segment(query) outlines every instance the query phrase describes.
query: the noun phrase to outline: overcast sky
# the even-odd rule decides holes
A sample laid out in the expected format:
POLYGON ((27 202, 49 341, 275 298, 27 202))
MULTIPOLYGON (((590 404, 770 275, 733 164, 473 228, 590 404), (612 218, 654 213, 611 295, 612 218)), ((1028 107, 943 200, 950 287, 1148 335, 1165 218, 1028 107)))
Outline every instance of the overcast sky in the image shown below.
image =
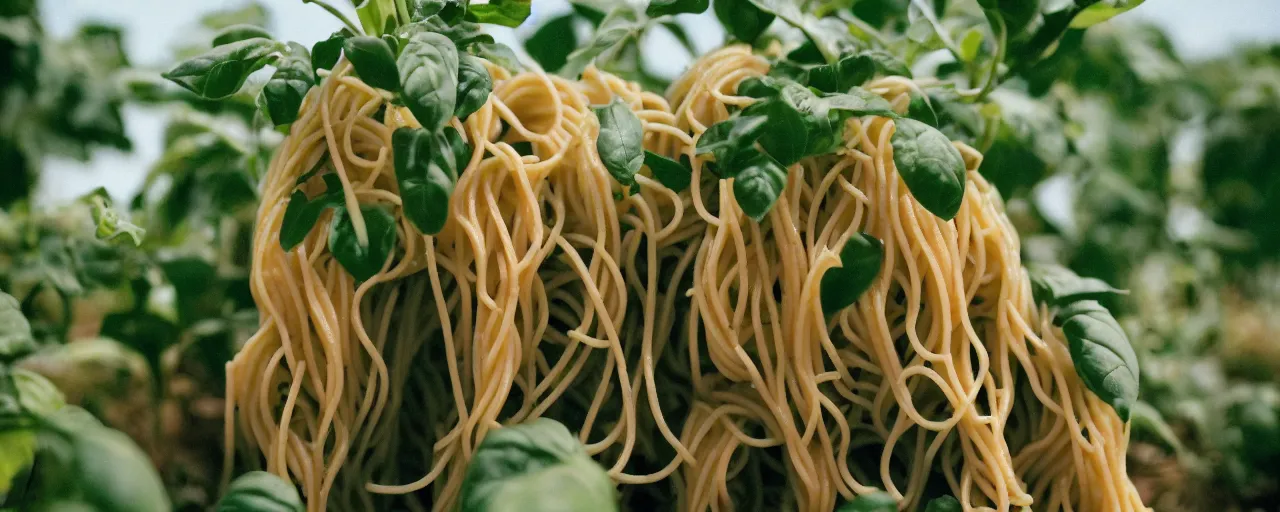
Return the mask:
MULTIPOLYGON (((238 0, 41 0, 41 10, 46 30, 61 37, 72 33, 79 24, 96 19, 124 27, 128 52, 135 64, 159 66, 170 62, 170 48, 185 41, 200 14, 217 8, 244 4, 238 0)), ((1238 44, 1280 41, 1280 0, 1147 0, 1143 5, 1114 22, 1145 19, 1167 28, 1179 52, 1186 58, 1205 58, 1226 52, 1238 44)), ((126 124, 136 149, 130 154, 101 150, 89 165, 67 160, 48 161, 38 195, 42 200, 63 201, 105 185, 117 200, 127 199, 138 188, 148 166, 157 159, 163 149, 159 141, 164 121, 162 114, 131 107, 126 110, 126 124)), ((321 9, 295 0, 264 0, 272 15, 272 33, 283 40, 310 41, 320 40, 336 29, 339 23, 321 9)), ((722 30, 708 14, 683 20, 702 51, 709 49, 722 41, 722 30)), ((537 19, 555 15, 568 9, 565 0, 536 0, 530 26, 537 25, 537 19)), ((680 59, 663 59, 657 63, 666 76, 679 73, 686 63, 680 59)), ((504 30, 494 35, 508 44, 515 40, 513 33, 504 30)), ((650 41, 657 49, 671 42, 650 41)), ((333 4, 350 5, 342 0, 332 0, 333 4)))

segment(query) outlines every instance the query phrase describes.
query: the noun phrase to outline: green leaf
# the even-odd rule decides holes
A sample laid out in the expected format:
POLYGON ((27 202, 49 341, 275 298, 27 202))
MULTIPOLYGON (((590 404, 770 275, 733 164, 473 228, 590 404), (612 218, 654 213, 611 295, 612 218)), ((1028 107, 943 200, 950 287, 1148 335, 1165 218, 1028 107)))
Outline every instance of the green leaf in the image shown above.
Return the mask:
POLYGON ((329 248, 335 259, 359 282, 365 281, 377 274, 390 257, 397 242, 396 220, 384 207, 363 204, 360 208, 366 227, 369 242, 365 245, 360 244, 351 218, 345 207, 338 207, 332 222, 329 238, 329 248))
POLYGON ((853 87, 861 85, 873 77, 876 71, 876 62, 869 57, 864 55, 847 55, 835 64, 818 65, 808 70, 808 85, 826 93, 847 92, 853 87))
POLYGON ((963 200, 966 184, 965 165, 961 154, 940 131, 924 123, 911 119, 898 119, 891 141, 895 166, 915 199, 930 212, 944 220, 951 220, 957 213, 963 200))
POLYGON ((264 6, 255 1, 247 3, 243 7, 213 11, 203 15, 200 19, 200 24, 209 29, 218 30, 234 25, 241 24, 259 26, 265 26, 269 24, 268 12, 264 6))
POLYGON ((931 98, 927 95, 914 89, 909 91, 910 100, 908 108, 907 117, 917 120, 936 128, 940 126, 938 116, 932 105, 931 98))
POLYGON ((748 0, 714 0, 713 9, 716 16, 725 29, 733 38, 748 43, 752 43, 761 36, 774 20, 776 15, 764 11, 748 0))
POLYGON ((275 126, 287 126, 297 119, 303 101, 307 93, 313 85, 313 70, 311 60, 306 48, 291 41, 283 58, 276 64, 277 70, 265 85, 262 91, 268 117, 275 126))
POLYGON ((1053 306, 1060 306, 1081 300, 1097 300, 1109 295, 1124 294, 1127 292, 1112 287, 1102 280, 1094 278, 1082 278, 1067 268, 1054 264, 1032 264, 1027 266, 1035 300, 1053 306))
POLYGON ((322 213, 328 208, 344 204, 343 190, 340 179, 336 174, 328 174, 323 177, 326 187, 326 191, 313 199, 308 199, 305 193, 299 190, 293 193, 284 213, 281 225, 279 238, 283 250, 289 251, 303 241, 317 222, 322 213))
POLYGON ((866 56, 875 62, 878 70, 883 74, 891 76, 902 76, 910 78, 912 74, 908 65, 900 58, 884 50, 875 49, 862 52, 860 55, 866 56))
POLYGON ((585 46, 577 49, 568 55, 565 66, 559 70, 558 74, 566 77, 577 78, 587 66, 593 62, 595 58, 619 45, 638 34, 644 24, 637 22, 636 12, 629 6, 622 5, 610 12, 600 24, 589 43, 585 46))
POLYGON ((644 160, 644 165, 649 167, 655 178, 667 188, 676 192, 683 191, 691 185, 692 171, 687 165, 646 150, 644 160))
POLYGON ((743 158, 734 164, 737 169, 734 176, 733 188, 735 198, 739 206, 750 218, 758 222, 763 219, 781 194, 786 184, 787 173, 784 167, 768 155, 757 151, 754 155, 743 158))
POLYGON ((12 296, 0 290, 0 363, 8 363, 35 350, 35 344, 28 321, 21 311, 20 303, 12 296))
POLYGON ((520 60, 510 47, 501 43, 491 43, 477 42, 470 45, 470 51, 474 54, 498 66, 513 72, 519 72, 524 70, 520 60))
POLYGON ((1138 399, 1140 372, 1136 355, 1124 331, 1108 311, 1095 301, 1085 300, 1072 303, 1059 310, 1054 319, 1055 324, 1060 325, 1068 342, 1071 357, 1077 373, 1089 389, 1115 409, 1122 420, 1128 421, 1131 406, 1138 399))
POLYGON ((161 75, 203 98, 214 100, 221 99, 236 93, 252 73, 274 61, 277 52, 285 50, 285 44, 263 38, 253 38, 219 46, 199 56, 183 62, 161 75))
POLYGON ((523 512, 551 512, 570 511, 617 512, 618 506, 615 485, 604 470, 588 456, 576 437, 555 420, 540 418, 521 424, 490 431, 474 454, 467 468, 460 491, 460 512, 478 512, 504 510, 519 510, 523 512))
POLYGON ((434 235, 442 230, 448 219, 450 198, 457 180, 459 168, 464 165, 461 161, 459 146, 466 148, 455 128, 447 127, 439 134, 432 134, 423 129, 400 128, 393 132, 392 142, 396 175, 402 200, 404 214, 423 234, 434 235))
POLYGON ((709 6, 709 0, 651 0, 646 10, 646 14, 651 17, 655 17, 667 15, 704 12, 709 6))
POLYGON ((951 496, 941 496, 930 501, 925 508, 925 512, 961 512, 963 508, 957 499, 951 496))
POLYGON ((711 153, 720 168, 721 177, 731 177, 737 172, 732 169, 733 161, 737 155, 752 147, 755 141, 762 135, 767 118, 756 116, 737 116, 711 126, 697 139, 695 154, 699 155, 711 153))
POLYGON ((831 110, 841 111, 857 117, 866 116, 877 116, 894 118, 898 117, 889 102, 879 95, 858 87, 852 87, 846 93, 823 94, 819 99, 819 104, 824 108, 831 110))
POLYGON ((226 493, 217 504, 216 512, 301 512, 305 509, 295 485, 273 474, 262 471, 251 471, 236 478, 229 486, 226 493))
POLYGON ((529 54, 544 70, 553 71, 561 69, 565 64, 570 53, 579 46, 576 34, 574 29, 576 17, 572 14, 567 14, 552 19, 540 26, 524 43, 524 48, 529 54))
POLYGON ((836 512, 897 512, 898 508, 897 501, 890 495, 882 491, 875 491, 871 493, 859 496, 839 507, 836 512))
POLYGON ((397 0, 352 0, 357 6, 356 10, 361 27, 366 34, 375 38, 389 32, 397 26, 397 0))
POLYGON ((742 116, 757 116, 766 118, 764 129, 759 139, 760 144, 770 156, 774 157, 782 166, 789 166, 807 155, 807 134, 806 119, 797 109, 795 105, 776 97, 755 103, 742 111, 742 116))
POLYGON ((453 117, 457 103, 459 60, 457 49, 453 41, 442 35, 430 32, 420 32, 412 35, 396 63, 400 71, 402 99, 422 127, 432 132, 444 125, 453 117))
POLYGON ((117 243, 127 239, 135 246, 140 246, 146 231, 140 227, 127 221, 121 217, 120 213, 113 208, 105 190, 100 187, 83 198, 90 205, 90 211, 95 227, 95 237, 101 240, 117 243))
POLYGON ((965 62, 974 62, 977 57, 982 45, 984 39, 982 30, 976 27, 972 27, 963 34, 959 43, 960 59, 965 62))
POLYGON ((464 120, 484 105, 492 91, 493 83, 488 70, 481 59, 467 54, 459 55, 458 81, 458 88, 454 115, 460 119, 464 120))
MULTIPOLYGON (((22 369, 14 369, 11 374, 6 366, 0 364, 0 420, 8 420, 20 410, 28 414, 43 417, 54 413, 65 405, 65 397, 55 386, 41 375, 22 369)), ((30 468, 34 460, 36 447, 36 434, 34 429, 0 429, 0 497, 8 494, 15 479, 24 469, 30 468)), ((14 496, 9 496, 9 503, 13 503, 14 496)))
POLYGON ((171 510, 165 489, 150 460, 128 436, 105 427, 87 428, 82 427, 65 432, 70 436, 71 451, 74 464, 73 473, 81 492, 81 500, 95 510, 106 512, 158 512, 171 510))
MULTIPOLYGON (((314 71, 322 69, 331 70, 340 58, 343 51, 344 41, 352 35, 345 29, 333 33, 333 34, 326 39, 318 42, 313 45, 311 52, 311 59, 314 71)), ((319 78, 317 74, 315 82, 319 82, 319 78)))
POLYGON ((227 27, 219 31, 213 39, 212 46, 215 47, 248 39, 259 38, 272 39, 272 36, 264 29, 257 26, 245 24, 235 24, 227 27))
POLYGON ((620 97, 615 97, 610 103, 603 107, 591 107, 599 122, 599 132, 596 142, 596 148, 603 164, 616 180, 626 188, 635 183, 634 177, 644 162, 643 135, 643 124, 620 97))
POLYGON ((367 84, 373 87, 390 91, 397 91, 401 83, 401 75, 398 69, 395 53, 386 41, 376 37, 366 36, 355 36, 346 39, 343 43, 344 52, 347 58, 353 65, 358 76, 367 84))
POLYGON ((532 0, 491 0, 485 4, 471 4, 466 12, 466 20, 479 23, 487 23, 510 27, 518 27, 530 16, 532 0))
POLYGON ((1144 0, 1103 0, 1084 9, 1072 19, 1070 27, 1076 29, 1083 29, 1107 21, 1116 16, 1140 6, 1144 0))
POLYGON ((866 233, 859 233, 850 237, 840 252, 841 266, 827 270, 821 279, 820 296, 824 314, 831 315, 851 305, 868 289, 880 272, 883 260, 883 245, 880 240, 866 233))

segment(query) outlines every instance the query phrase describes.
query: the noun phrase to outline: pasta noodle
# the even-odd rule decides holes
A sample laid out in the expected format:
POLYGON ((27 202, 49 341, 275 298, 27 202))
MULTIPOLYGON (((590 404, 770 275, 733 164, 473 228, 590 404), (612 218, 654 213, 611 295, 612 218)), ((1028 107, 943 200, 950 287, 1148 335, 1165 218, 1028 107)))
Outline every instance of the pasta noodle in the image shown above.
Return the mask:
MULTIPOLYGON (((327 250, 329 212, 298 247, 286 253, 278 242, 284 210, 303 173, 317 167, 340 178, 347 204, 400 206, 391 155, 391 133, 400 126, 418 127, 411 114, 353 76, 350 64, 341 60, 309 96, 266 175, 254 241, 252 287, 262 326, 227 367, 227 469, 239 438, 241 450, 300 485, 310 510, 450 509, 456 504, 467 462, 488 431, 535 417, 552 417, 568 425, 620 486, 627 503, 675 499, 678 510, 832 510, 843 500, 882 488, 913 510, 937 486, 956 496, 967 510, 1124 511, 1145 509, 1124 470, 1128 428, 1110 407, 1085 389, 1048 311, 1036 308, 1019 254, 1019 242, 997 194, 977 170, 983 156, 958 142, 969 172, 964 202, 953 221, 941 221, 913 200, 895 169, 890 143, 895 121, 881 117, 852 118, 841 149, 791 166, 783 195, 762 222, 750 221, 734 200, 731 181, 718 179, 693 151, 700 133, 755 100, 733 94, 742 79, 767 73, 769 63, 746 47, 727 47, 701 58, 662 97, 591 67, 577 80, 488 66, 496 84, 488 102, 464 121, 451 121, 474 149, 449 203, 450 219, 441 233, 427 237, 397 214, 400 245, 380 273, 364 282, 355 282, 327 250), (692 189, 674 193, 642 170, 635 193, 627 196, 602 165, 594 143, 600 126, 588 108, 620 97, 644 123, 644 149, 693 163, 692 189), (819 283, 848 238, 863 231, 883 241, 885 262, 871 288, 852 307, 825 317, 819 301, 819 283)), ((913 83, 901 77, 884 77, 866 86, 905 112, 913 83)), ((300 186, 313 195, 323 181, 313 176, 300 186)))

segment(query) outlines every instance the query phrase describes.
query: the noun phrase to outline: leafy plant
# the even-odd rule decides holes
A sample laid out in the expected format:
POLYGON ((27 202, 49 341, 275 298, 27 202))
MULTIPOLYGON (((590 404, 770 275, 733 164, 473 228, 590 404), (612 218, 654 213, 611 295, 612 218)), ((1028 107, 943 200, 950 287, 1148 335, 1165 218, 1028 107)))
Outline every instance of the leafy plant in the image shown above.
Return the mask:
POLYGON ((563 425, 553 420, 540 418, 522 424, 491 431, 477 449, 469 464, 462 484, 460 510, 467 512, 518 510, 529 512, 579 510, 618 511, 614 485, 606 472, 587 455, 581 443, 563 425))

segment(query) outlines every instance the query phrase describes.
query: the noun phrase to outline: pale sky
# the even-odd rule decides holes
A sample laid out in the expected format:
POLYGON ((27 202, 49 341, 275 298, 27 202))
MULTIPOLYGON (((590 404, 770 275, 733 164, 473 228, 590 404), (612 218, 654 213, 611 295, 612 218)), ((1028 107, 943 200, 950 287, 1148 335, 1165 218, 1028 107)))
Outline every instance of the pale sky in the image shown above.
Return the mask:
MULTIPOLYGON (((135 64, 158 66, 170 62, 170 48, 179 43, 201 43, 188 39, 199 15, 220 7, 240 5, 245 2, 233 0, 41 0, 41 11, 47 32, 60 36, 71 34, 81 22, 97 20, 125 27, 127 51, 135 64)), ((1280 0, 1149 0, 1114 23, 1145 18, 1168 29, 1179 52, 1186 58, 1204 58, 1227 52, 1237 44, 1280 41, 1280 0)), ((161 137, 164 121, 163 113, 131 107, 125 113, 127 128, 136 149, 128 154, 107 150, 99 151, 88 165, 63 159, 48 160, 37 197, 44 201, 63 202, 103 185, 118 200, 129 199, 140 184, 148 166, 162 154, 161 137)), ((272 33, 279 39, 312 42, 323 38, 338 28, 338 22, 320 8, 294 0, 262 0, 272 13, 272 33)), ((684 23, 702 52, 720 43, 724 33, 708 12, 701 16, 685 16, 684 23)), ((537 26, 537 19, 559 14, 568 9, 566 0, 536 0, 532 19, 526 25, 537 26)), ((656 61, 655 70, 671 77, 680 72, 688 62, 678 57, 656 61)), ((678 51, 661 52, 674 42, 659 40, 650 41, 650 47, 664 55, 684 55, 678 51)), ((495 31, 495 37, 516 47, 514 34, 509 30, 495 31)), ((333 0, 333 4, 350 5, 342 0, 333 0)))

